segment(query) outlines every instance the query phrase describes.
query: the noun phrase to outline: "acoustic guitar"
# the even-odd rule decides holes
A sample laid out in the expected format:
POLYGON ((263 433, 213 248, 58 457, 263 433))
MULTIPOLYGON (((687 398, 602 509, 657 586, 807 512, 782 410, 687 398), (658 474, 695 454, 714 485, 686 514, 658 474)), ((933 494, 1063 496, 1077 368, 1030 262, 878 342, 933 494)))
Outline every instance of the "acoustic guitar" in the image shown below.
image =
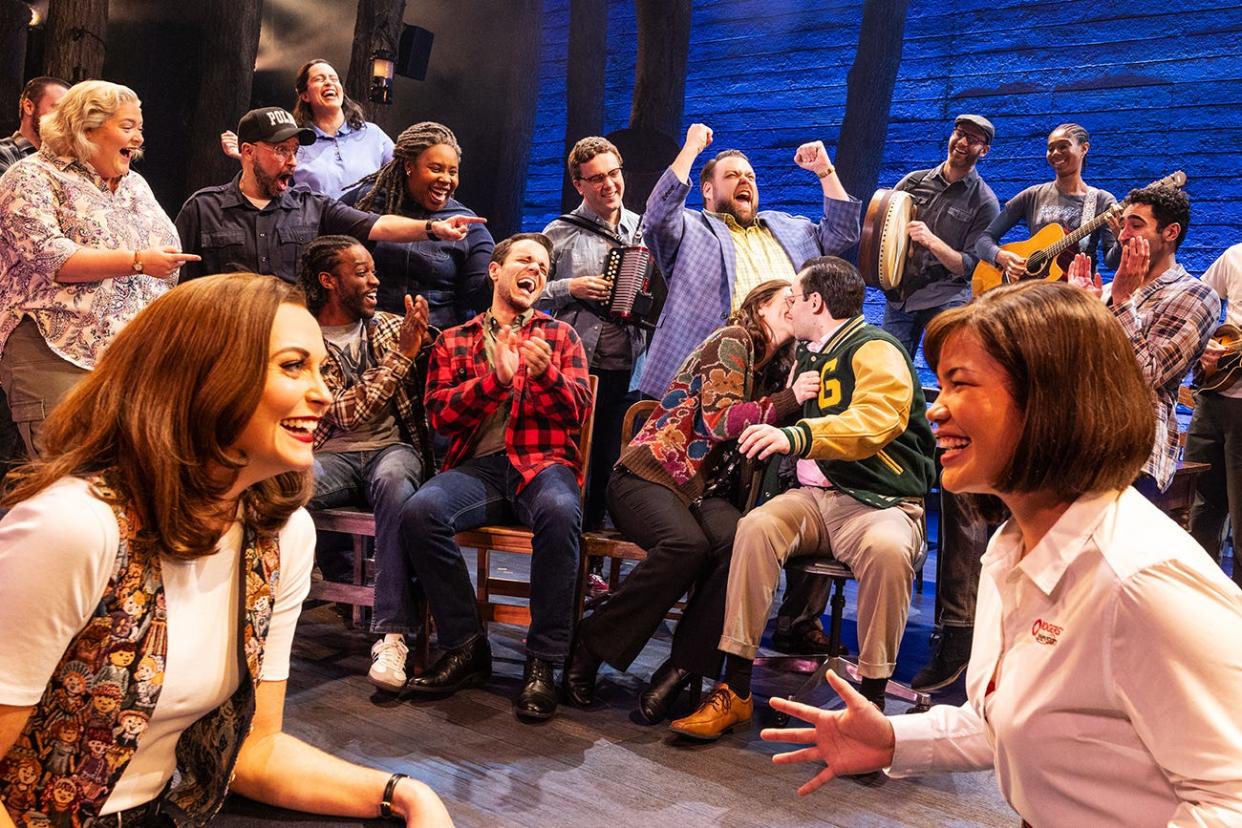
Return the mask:
POLYGON ((1227 389, 1237 381, 1242 370, 1242 329, 1232 324, 1223 324, 1213 333, 1212 342, 1226 349, 1228 353, 1222 354, 1215 369, 1210 372, 1205 372, 1200 386, 1201 390, 1214 392, 1227 389))
MULTIPOLYGON (((1120 215, 1126 206, 1126 201, 1120 201, 1068 234, 1059 224, 1050 224, 1027 240, 1003 245, 1000 249, 1017 254, 1026 259, 1025 272, 1020 279, 1061 280, 1077 252, 1079 242, 1107 222, 1111 217, 1120 215)), ((1013 281, 1004 270, 981 259, 972 274, 972 291, 975 296, 1000 285, 1013 281)), ((1185 173, 1179 170, 1149 185, 1150 187, 1165 186, 1181 189, 1187 180, 1185 173)))

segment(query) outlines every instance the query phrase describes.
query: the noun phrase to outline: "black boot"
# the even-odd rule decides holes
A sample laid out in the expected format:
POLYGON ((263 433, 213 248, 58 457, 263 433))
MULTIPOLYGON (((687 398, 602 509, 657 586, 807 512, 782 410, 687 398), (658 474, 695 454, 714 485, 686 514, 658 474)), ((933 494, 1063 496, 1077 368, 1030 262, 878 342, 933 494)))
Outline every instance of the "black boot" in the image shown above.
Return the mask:
POLYGON ((641 694, 639 702, 639 712, 649 724, 655 724, 663 720, 682 691, 693 680, 699 680, 699 676, 681 668, 674 667, 670 661, 665 661, 653 675, 649 688, 641 694))
POLYGON ((569 659, 564 669, 563 684, 567 701, 575 706, 586 707, 593 703, 595 690, 596 676, 602 662, 590 652, 580 631, 569 659))
POLYGON ((973 633, 973 627, 944 627, 940 640, 929 664, 920 671, 911 682, 912 689, 925 692, 941 689, 955 682, 967 667, 970 658, 973 633))
POLYGON ((520 720, 543 720, 551 718, 557 708, 557 696, 552 663, 533 656, 528 656, 525 664, 522 690, 515 702, 515 713, 520 720))
POLYGON ((444 653, 429 671, 410 680, 406 687, 411 692, 429 694, 450 694, 465 687, 485 684, 491 678, 492 666, 492 656, 487 636, 481 633, 466 644, 444 653))

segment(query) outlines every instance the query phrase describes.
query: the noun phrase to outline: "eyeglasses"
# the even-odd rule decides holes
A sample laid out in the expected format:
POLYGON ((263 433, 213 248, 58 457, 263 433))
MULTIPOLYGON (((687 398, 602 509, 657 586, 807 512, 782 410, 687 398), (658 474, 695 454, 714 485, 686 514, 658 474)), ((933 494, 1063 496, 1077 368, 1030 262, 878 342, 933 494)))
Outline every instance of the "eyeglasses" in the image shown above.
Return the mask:
POLYGON ((799 294, 791 294, 786 296, 784 300, 787 307, 792 307, 796 300, 807 298, 808 294, 804 293, 799 294))
POLYGON ((587 182, 596 188, 600 187, 608 180, 618 182, 622 180, 623 167, 620 166, 607 172, 587 177, 579 177, 579 179, 587 182))
POLYGON ((987 146, 988 140, 984 137, 974 136, 960 129, 955 128, 950 136, 954 140, 964 140, 970 146, 987 146))
POLYGON ((278 145, 259 141, 258 144, 265 147, 279 159, 285 162, 287 162, 295 157, 297 152, 297 147, 292 147, 282 144, 278 145))

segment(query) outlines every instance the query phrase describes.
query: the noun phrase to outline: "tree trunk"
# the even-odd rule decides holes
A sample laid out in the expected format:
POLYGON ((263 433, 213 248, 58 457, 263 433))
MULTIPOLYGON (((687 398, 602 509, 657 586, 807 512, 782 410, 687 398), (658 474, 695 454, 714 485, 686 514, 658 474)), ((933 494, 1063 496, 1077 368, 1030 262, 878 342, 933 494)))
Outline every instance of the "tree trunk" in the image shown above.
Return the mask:
POLYGON ((0 129, 3 135, 7 135, 17 128, 17 122, 13 121, 10 128, 11 119, 16 118, 15 109, 10 103, 18 100, 24 84, 24 76, 27 34, 31 12, 30 6, 19 0, 0 0, 0 100, 6 108, 0 112, 0 129))
POLYGON ((219 134, 226 129, 234 130, 241 117, 250 107, 253 78, 262 18, 262 0, 204 0, 201 27, 202 44, 199 88, 190 120, 188 158, 187 192, 230 180, 238 169, 238 162, 220 152, 219 134))
MULTIPOLYGON (((566 158, 574 144, 583 137, 604 134, 604 103, 608 21, 606 0, 571 0, 566 89, 566 113, 565 152, 566 158)), ((568 169, 564 167, 561 206, 562 211, 570 211, 581 201, 569 178, 568 169)))
POLYGON ((894 86, 901 60, 906 16, 909 0, 865 0, 856 56, 848 77, 846 108, 837 149, 835 163, 846 191, 861 200, 864 209, 877 186, 883 155, 894 86))
POLYGON ((346 83, 346 92, 351 98, 360 103, 370 115, 370 119, 391 136, 395 137, 407 124, 396 124, 391 105, 370 103, 368 98, 371 74, 371 56, 374 51, 384 49, 396 56, 402 31, 406 2, 402 0, 359 0, 350 62, 346 83))
POLYGON ((511 40, 522 47, 514 50, 508 77, 511 84, 497 103, 503 107, 501 121, 502 135, 508 136, 501 146, 496 168, 495 189, 496 196, 489 217, 489 228, 498 241, 521 230, 527 168, 532 140, 537 100, 542 37, 543 0, 510 0, 509 7, 515 26, 511 40))
POLYGON ((108 0, 50 0, 45 37, 44 74, 65 79, 71 83, 101 77, 105 58, 105 39, 107 34, 108 0))
POLYGON ((657 132, 676 139, 681 130, 684 105, 684 93, 691 21, 691 0, 635 0, 638 42, 637 47, 636 74, 630 121, 630 129, 657 132))

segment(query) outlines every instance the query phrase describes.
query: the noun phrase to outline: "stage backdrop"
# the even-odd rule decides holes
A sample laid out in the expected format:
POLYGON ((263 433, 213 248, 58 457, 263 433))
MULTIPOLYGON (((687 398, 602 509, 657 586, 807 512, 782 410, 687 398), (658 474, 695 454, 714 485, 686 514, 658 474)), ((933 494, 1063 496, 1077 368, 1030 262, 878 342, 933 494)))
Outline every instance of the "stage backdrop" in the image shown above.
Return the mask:
MULTIPOLYGON (((953 116, 964 111, 984 114, 996 124, 997 138, 979 170, 1003 202, 1026 186, 1052 178, 1044 157, 1045 135, 1061 121, 1081 122, 1092 134, 1086 179, 1118 196, 1179 168, 1187 172, 1193 207, 1191 227, 1179 259, 1196 276, 1227 246, 1242 240, 1239 173, 1242 158, 1242 4, 1190 0, 1173 5, 1102 2, 1078 4, 1013 0, 910 2, 878 186, 892 186, 909 170, 930 167, 943 160, 953 116)), ((716 130, 712 152, 730 146, 746 151, 757 171, 761 206, 816 217, 819 203, 817 181, 792 163, 793 151, 802 140, 823 139, 833 153, 844 115, 848 73, 857 53, 862 2, 807 3, 790 0, 694 0, 682 130, 699 120, 716 130)), ((569 0, 546 0, 539 101, 526 188, 524 228, 534 230, 559 213, 563 156, 569 12, 569 0)), ((634 78, 636 26, 632 2, 609 2, 604 126, 606 133, 628 126, 634 78)), ((870 297, 867 316, 877 322, 882 314, 881 298, 870 297)), ((688 204, 702 207, 696 186, 688 204)))

